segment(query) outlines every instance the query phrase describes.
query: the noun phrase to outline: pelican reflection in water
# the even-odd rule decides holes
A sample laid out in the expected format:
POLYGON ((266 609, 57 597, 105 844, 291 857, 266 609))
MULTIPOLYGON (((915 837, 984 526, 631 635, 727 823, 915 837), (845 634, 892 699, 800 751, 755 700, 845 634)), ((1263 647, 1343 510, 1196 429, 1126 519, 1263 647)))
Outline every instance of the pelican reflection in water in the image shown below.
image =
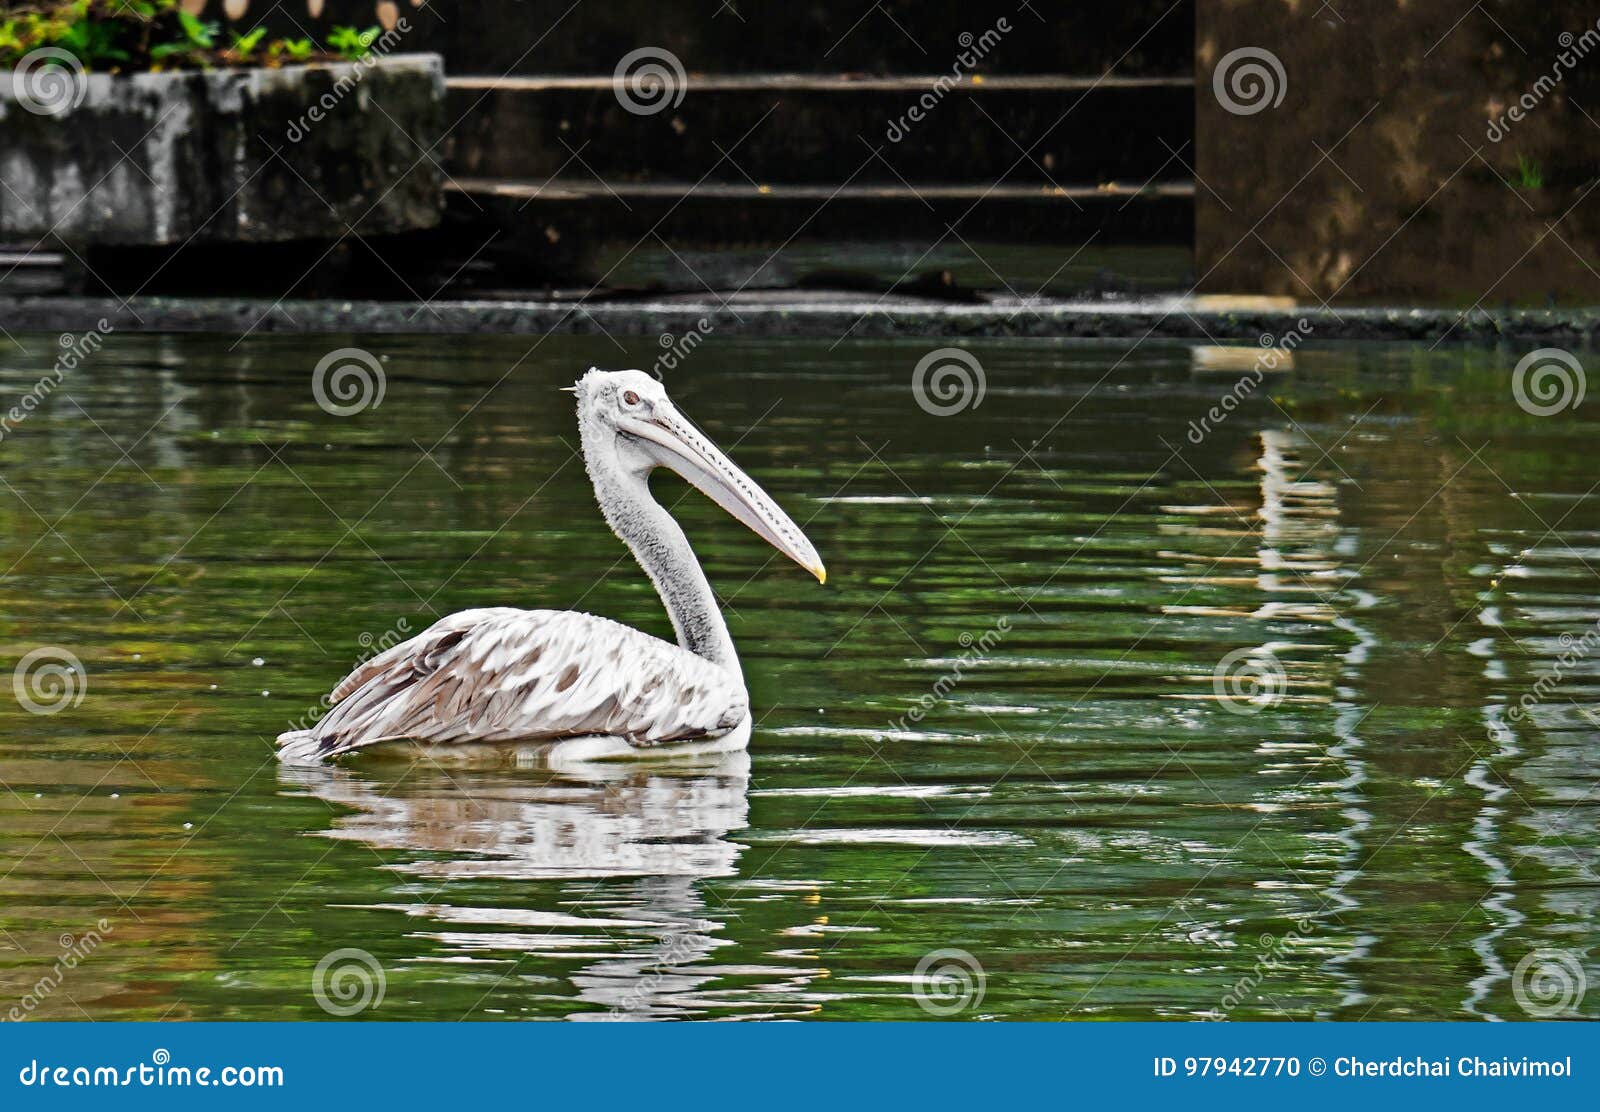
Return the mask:
MULTIPOLYGON (((287 789, 304 791, 344 812, 322 836, 402 855, 389 866, 402 873, 432 880, 571 880, 609 877, 706 879, 735 876, 741 847, 727 836, 748 826, 749 755, 743 751, 663 763, 577 762, 562 770, 502 765, 386 764, 362 770, 314 765, 287 765, 280 770, 280 781, 287 789)), ((705 914, 698 899, 681 906, 670 900, 646 918, 705 914)))
POLYGON ((649 492, 648 475, 660 465, 679 474, 784 554, 825 581, 824 565, 798 527, 754 482, 680 413, 654 378, 637 370, 608 372, 592 369, 574 386, 583 455, 602 513, 656 586, 677 633, 677 646, 600 617, 576 612, 495 607, 458 612, 363 664, 333 688, 331 709, 311 728, 279 736, 279 756, 290 762, 316 762, 384 742, 403 740, 448 744, 515 741, 551 742, 564 759, 616 758, 663 746, 672 753, 741 751, 750 738, 751 714, 739 662, 714 594, 681 528, 649 492))
MULTIPOLYGON (((287 791, 314 796, 343 812, 320 837, 365 845, 385 855, 391 869, 420 883, 391 887, 382 898, 404 902, 360 903, 363 908, 403 913, 420 924, 405 937, 421 940, 409 963, 440 968, 538 955, 569 969, 571 1019, 696 1017, 739 1001, 759 1013, 788 1015, 814 1006, 801 999, 809 983, 823 974, 820 962, 772 963, 758 971, 741 967, 743 991, 726 983, 727 971, 711 963, 727 945, 728 906, 705 895, 704 882, 737 876, 742 846, 730 836, 748 825, 749 754, 734 752, 662 764, 592 762, 561 772, 542 769, 380 765, 360 771, 321 765, 284 765, 278 774, 287 791), (483 881, 520 881, 507 907, 484 899, 483 881), (526 884, 570 885, 528 907, 526 884)), ((494 1006, 528 1006, 539 990, 508 977, 494 1006)))

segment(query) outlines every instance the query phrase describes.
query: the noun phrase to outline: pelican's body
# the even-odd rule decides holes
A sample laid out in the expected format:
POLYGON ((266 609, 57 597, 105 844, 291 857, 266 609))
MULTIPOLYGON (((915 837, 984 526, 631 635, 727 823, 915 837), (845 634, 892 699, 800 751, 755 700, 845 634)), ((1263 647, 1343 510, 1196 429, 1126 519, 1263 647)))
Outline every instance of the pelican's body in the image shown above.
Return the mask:
POLYGON ((676 471, 821 580, 825 574, 815 551, 790 519, 754 483, 679 414, 658 382, 639 371, 590 371, 576 386, 583 454, 603 515, 655 583, 678 635, 675 645, 604 618, 576 612, 490 608, 458 612, 361 665, 333 689, 330 710, 309 730, 288 732, 277 739, 283 760, 323 760, 379 743, 406 739, 436 744, 530 741, 559 743, 571 756, 610 757, 663 747, 718 751, 744 748, 751 730, 749 703, 736 653, 714 596, 680 528, 648 491, 648 473, 659 465, 676 471))

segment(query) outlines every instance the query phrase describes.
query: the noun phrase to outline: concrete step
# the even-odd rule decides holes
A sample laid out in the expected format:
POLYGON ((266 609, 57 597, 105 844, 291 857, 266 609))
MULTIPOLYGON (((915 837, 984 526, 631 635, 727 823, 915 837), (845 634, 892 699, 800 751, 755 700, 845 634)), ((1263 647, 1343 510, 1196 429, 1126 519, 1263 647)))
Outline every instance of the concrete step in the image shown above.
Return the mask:
POLYGON ((609 76, 451 77, 450 117, 461 121, 451 133, 448 164, 454 175, 542 180, 556 174, 636 180, 698 180, 795 184, 959 182, 1047 185, 1184 176, 1193 129, 1193 83, 1189 77, 1007 75, 937 85, 937 75, 878 77, 784 73, 690 75, 681 102, 649 115, 627 109, 609 76))
MULTIPOLYGON (((0 295, 16 296, 57 293, 65 289, 65 279, 62 253, 42 249, 43 245, 20 245, 0 245, 0 295)), ((0 328, 5 327, 5 322, 0 320, 0 328)))
POLYGON ((918 243, 925 249, 968 242, 1071 245, 1186 244, 1192 241, 1193 185, 1187 182, 1061 187, 961 184, 923 186, 624 182, 560 178, 543 181, 459 178, 446 185, 458 243, 494 243, 484 256, 511 273, 538 278, 593 275, 599 252, 619 243, 625 248, 716 249, 838 240, 918 243))

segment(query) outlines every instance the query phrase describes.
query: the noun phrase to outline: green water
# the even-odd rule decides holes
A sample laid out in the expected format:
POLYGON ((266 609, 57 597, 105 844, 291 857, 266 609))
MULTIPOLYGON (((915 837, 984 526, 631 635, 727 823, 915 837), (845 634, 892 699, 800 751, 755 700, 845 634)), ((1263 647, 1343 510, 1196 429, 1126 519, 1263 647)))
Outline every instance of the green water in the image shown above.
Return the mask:
MULTIPOLYGON (((0 440, 0 680, 41 646, 71 652, 86 674, 42 715, 0 698, 0 1010, 60 1019, 326 1019, 312 985, 325 955, 358 948, 383 972, 375 1019, 682 1017, 933 1018, 1522 1018, 1549 1003, 1539 963, 1566 961, 1571 1014, 1600 1016, 1597 958, 1600 718, 1595 713, 1600 527, 1593 406, 1535 418, 1511 398, 1512 352, 1308 347, 1195 445, 1186 434, 1237 376, 1200 371, 1190 345, 974 342, 988 382, 982 405, 942 418, 918 408, 909 380, 928 343, 706 341, 668 381, 680 404, 803 524, 831 572, 822 588, 674 477, 656 480, 701 553, 739 644, 758 722, 749 754, 717 761, 547 769, 397 756, 326 770, 280 770, 270 743, 373 647, 457 609, 498 604, 583 609, 668 634, 658 600, 594 510, 563 385, 592 363, 649 366, 657 344, 599 338, 114 337, 0 440), (312 366, 347 344, 384 357, 382 406, 337 418, 313 399, 312 366), (1251 702, 1213 680, 1230 653, 1269 677, 1251 702), (67 948, 83 953, 41 993, 67 948), (1527 714, 1507 712, 1545 676, 1527 714)), ((58 338, 27 335, 0 350, 0 393, 11 406, 49 369, 58 338)))

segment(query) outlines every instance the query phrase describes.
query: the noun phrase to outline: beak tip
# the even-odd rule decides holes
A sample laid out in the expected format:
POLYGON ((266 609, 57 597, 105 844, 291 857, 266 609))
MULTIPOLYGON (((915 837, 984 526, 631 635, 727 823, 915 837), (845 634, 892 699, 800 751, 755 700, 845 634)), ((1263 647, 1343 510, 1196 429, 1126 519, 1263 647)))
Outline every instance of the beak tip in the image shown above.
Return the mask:
POLYGON ((827 577, 826 568, 819 563, 818 565, 813 568, 809 569, 816 578, 819 584, 825 584, 827 577))

